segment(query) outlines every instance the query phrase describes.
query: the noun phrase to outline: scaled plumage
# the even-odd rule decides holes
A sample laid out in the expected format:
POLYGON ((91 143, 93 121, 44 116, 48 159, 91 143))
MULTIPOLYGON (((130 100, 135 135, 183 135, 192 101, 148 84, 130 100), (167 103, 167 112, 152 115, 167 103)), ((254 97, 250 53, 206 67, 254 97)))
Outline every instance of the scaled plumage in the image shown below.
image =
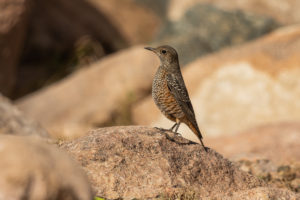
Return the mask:
POLYGON ((163 114, 169 119, 175 122, 174 126, 170 129, 172 130, 175 128, 176 133, 181 122, 185 123, 194 133, 199 139, 205 150, 206 149, 202 141, 203 138, 196 121, 194 110, 187 91, 181 72, 179 64, 178 57, 177 53, 175 49, 166 45, 155 48, 147 47, 145 49, 152 51, 160 58, 161 64, 158 69, 155 75, 152 86, 152 96, 155 103, 163 114))

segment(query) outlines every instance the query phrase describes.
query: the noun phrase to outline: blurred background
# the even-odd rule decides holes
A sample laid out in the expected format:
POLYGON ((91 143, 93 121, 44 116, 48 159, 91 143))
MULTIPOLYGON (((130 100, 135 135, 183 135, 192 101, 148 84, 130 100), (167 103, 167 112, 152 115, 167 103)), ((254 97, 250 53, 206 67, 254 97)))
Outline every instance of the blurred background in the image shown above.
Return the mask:
MULTIPOLYGON (((10 111, 2 108, 8 101, 22 111, 26 117, 35 120, 45 128, 53 138, 70 139, 86 134, 87 130, 106 126, 123 125, 147 125, 168 128, 173 124, 163 117, 155 106, 151 98, 151 87, 153 76, 159 64, 158 58, 150 52, 143 50, 144 46, 156 46, 167 44, 177 49, 184 78, 195 110, 198 123, 204 135, 204 143, 228 157, 241 159, 245 154, 248 158, 266 158, 279 163, 300 161, 300 23, 300 0, 109 0, 75 0, 71 1, 49 0, 1 0, 0 5, 0 92, 3 96, 0 101, 0 114, 2 118, 10 111)), ((183 136, 196 141, 189 129, 182 125, 179 131, 183 136)), ((292 187, 294 191, 300 191, 299 177, 292 187)))
POLYGON ((10 98, 15 100, 62 79, 80 68, 87 67, 92 63, 100 60, 106 56, 135 45, 152 43, 156 45, 169 44, 176 47, 180 55, 181 64, 184 66, 197 58, 225 47, 244 43, 268 33, 281 26, 296 23, 300 20, 300 16, 298 12, 299 4, 296 0, 283 1, 260 1, 256 0, 230 1, 187 0, 183 2, 178 0, 120 0, 79 0, 69 3, 59 1, 23 0, 8 0, 1 3, 1 92, 10 98))
MULTIPOLYGON (((0 92, 15 103, 26 115, 40 122, 53 136, 71 138, 84 134, 87 129, 113 125, 150 125, 167 127, 172 124, 164 119, 155 107, 150 97, 152 77, 159 64, 157 57, 143 50, 143 46, 156 46, 167 44, 175 47, 178 51, 184 75, 197 115, 198 122, 205 135, 213 137, 234 134, 257 126, 275 123, 300 121, 300 89, 298 77, 300 68, 299 43, 300 2, 296 0, 240 0, 236 1, 220 0, 188 0, 184 1, 174 0, 75 0, 71 2, 31 0, 5 0, 0 2, 0 92)), ((191 139, 195 139, 184 126, 180 129, 191 139)))

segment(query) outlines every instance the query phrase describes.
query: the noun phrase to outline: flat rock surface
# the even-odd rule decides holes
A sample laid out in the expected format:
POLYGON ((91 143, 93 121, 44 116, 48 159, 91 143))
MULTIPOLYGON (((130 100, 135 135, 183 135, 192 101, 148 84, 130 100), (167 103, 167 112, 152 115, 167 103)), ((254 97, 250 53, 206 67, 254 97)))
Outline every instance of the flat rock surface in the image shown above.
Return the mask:
POLYGON ((87 135, 72 141, 63 142, 61 147, 72 155, 76 160, 80 162, 87 174, 97 195, 111 199, 122 198, 126 199, 139 198, 143 199, 161 196, 172 196, 184 191, 192 192, 195 198, 204 197, 212 197, 218 194, 229 195, 230 193, 266 185, 262 181, 251 175, 240 170, 229 161, 211 149, 206 153, 201 145, 193 143, 170 132, 152 128, 137 126, 130 126, 128 127, 119 127, 103 128, 92 131, 87 135))
POLYGON ((59 200, 90 200, 93 198, 92 191, 86 176, 77 164, 63 152, 58 150, 54 145, 50 146, 37 138, 18 136, 4 135, 0 135, 0 199, 3 200, 59 200))

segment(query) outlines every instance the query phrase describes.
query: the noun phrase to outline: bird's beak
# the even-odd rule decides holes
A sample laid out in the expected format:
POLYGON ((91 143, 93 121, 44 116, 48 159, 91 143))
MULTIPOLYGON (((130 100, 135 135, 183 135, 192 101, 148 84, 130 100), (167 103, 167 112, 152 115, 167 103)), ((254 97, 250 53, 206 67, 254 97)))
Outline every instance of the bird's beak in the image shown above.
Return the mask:
POLYGON ((154 51, 155 49, 156 48, 149 47, 145 47, 143 48, 151 51, 154 51))

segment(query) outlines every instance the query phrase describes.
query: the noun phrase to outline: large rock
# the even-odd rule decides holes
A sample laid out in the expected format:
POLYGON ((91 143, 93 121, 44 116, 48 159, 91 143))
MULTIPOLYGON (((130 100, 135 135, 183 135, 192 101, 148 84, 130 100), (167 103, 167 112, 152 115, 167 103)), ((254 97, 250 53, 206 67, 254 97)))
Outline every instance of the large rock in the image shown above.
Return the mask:
MULTIPOLYGON (((300 104, 299 100, 300 90, 300 69, 299 65, 300 61, 299 53, 300 49, 300 25, 283 28, 255 41, 239 47, 230 48, 195 61, 183 69, 183 74, 194 108, 199 125, 205 137, 207 136, 236 133, 261 124, 289 121, 300 121, 300 104)), ((155 106, 150 96, 135 107, 133 117, 136 124, 150 124, 167 128, 171 127, 172 123, 169 120, 165 119, 155 106)), ((178 130, 191 139, 197 140, 184 125, 178 130)))
POLYGON ((240 11, 225 11, 208 4, 197 4, 185 12, 184 16, 174 22, 170 21, 165 24, 161 30, 155 41, 156 45, 163 44, 168 44, 176 48, 181 58, 180 62, 184 65, 203 55, 216 51, 227 46, 240 44, 244 42, 258 37, 269 32, 278 27, 277 23, 271 18, 260 15, 256 15, 240 11))
POLYGON ((206 153, 202 146, 191 142, 170 132, 152 128, 131 126, 133 127, 119 127, 103 128, 89 132, 89 134, 75 140, 66 142, 60 147, 67 151, 78 161, 79 161, 87 173, 92 185, 98 196, 105 197, 109 199, 115 199, 119 198, 130 199, 136 198, 149 199, 161 196, 170 196, 179 195, 185 192, 192 194, 195 199, 202 197, 207 197, 212 198, 218 195, 230 195, 231 193, 266 185, 261 180, 241 171, 229 161, 210 148, 206 153))
POLYGON ((49 145, 44 143, 36 138, 16 136, 0 135, 0 199, 11 200, 20 200, 24 199, 29 200, 80 200, 90 200, 93 198, 92 191, 87 178, 81 169, 77 166, 75 162, 64 153, 49 145))
POLYGON ((265 1, 257 0, 226 0, 228 1, 220 0, 187 0, 183 1, 179 0, 170 0, 170 3, 167 16, 172 20, 177 20, 184 14, 186 10, 194 6, 199 3, 210 4, 218 7, 222 9, 231 10, 240 10, 254 13, 271 17, 275 19, 281 23, 288 24, 300 23, 300 17, 299 10, 300 2, 297 0, 279 0, 275 1, 269 0, 265 1))
POLYGON ((160 20, 164 20, 166 17, 169 5, 170 0, 163 0, 165 1, 157 0, 134 0, 134 2, 143 6, 149 9, 150 9, 160 17, 160 20))
POLYGON ((22 135, 25 136, 32 135, 44 137, 48 137, 48 134, 46 130, 42 128, 39 124, 29 119, 24 115, 14 106, 12 104, 8 99, 4 97, 0 94, 0 134, 22 135))
POLYGON ((207 144, 221 153, 225 156, 235 160, 243 158, 252 158, 269 159, 277 163, 282 163, 299 162, 300 160, 299 144, 300 138, 300 123, 279 123, 277 124, 273 124, 261 126, 244 131, 236 135, 221 136, 216 138, 210 138, 207 140, 207 144))
POLYGON ((157 32, 162 20, 153 12, 153 10, 144 5, 136 3, 137 0, 100 0, 102 1, 94 0, 88 0, 94 7, 104 13, 107 17, 127 40, 131 44, 137 44, 144 43, 152 39, 153 35, 157 32))
POLYGON ((29 116, 39 121, 53 134, 60 136, 72 136, 83 133, 90 128, 108 124, 116 118, 124 116, 123 119, 118 119, 123 122, 130 123, 129 109, 133 102, 145 95, 149 93, 153 75, 155 71, 158 61, 156 57, 144 50, 142 46, 137 46, 107 57, 96 63, 86 68, 81 69, 67 78, 51 86, 26 97, 18 101, 17 105, 29 116))
POLYGON ((54 0, 47 1, 41 0, 35 0, 33 5, 32 14, 28 28, 28 32, 18 71, 18 76, 15 88, 11 98, 16 99, 64 77, 79 68, 84 66, 83 62, 89 64, 101 58, 106 55, 127 47, 129 43, 125 37, 105 13, 94 6, 89 1, 83 0, 66 1, 54 0))
MULTIPOLYGON (((88 36, 94 40, 94 43, 99 42, 103 47, 106 54, 127 47, 127 42, 123 35, 120 32, 118 27, 114 25, 105 13, 94 6, 88 1, 84 0, 75 0, 71 2, 64 2, 57 0, 50 1, 36 0, 33 9, 33 15, 34 17, 31 22, 29 27, 30 35, 28 35, 27 48, 26 50, 34 51, 38 54, 35 57, 46 56, 43 54, 52 53, 61 53, 67 49, 72 48, 77 40, 84 36, 88 36)), ((35 55, 30 55, 31 57, 26 59, 33 60, 35 55)), ((26 56, 31 52, 24 52, 26 56)))
POLYGON ((30 10, 29 5, 31 0, 2 0, 0 3, 0 92, 6 95, 10 95, 14 86, 16 77, 16 66, 18 63, 20 54, 23 47, 24 38, 26 31, 27 20, 30 10))

